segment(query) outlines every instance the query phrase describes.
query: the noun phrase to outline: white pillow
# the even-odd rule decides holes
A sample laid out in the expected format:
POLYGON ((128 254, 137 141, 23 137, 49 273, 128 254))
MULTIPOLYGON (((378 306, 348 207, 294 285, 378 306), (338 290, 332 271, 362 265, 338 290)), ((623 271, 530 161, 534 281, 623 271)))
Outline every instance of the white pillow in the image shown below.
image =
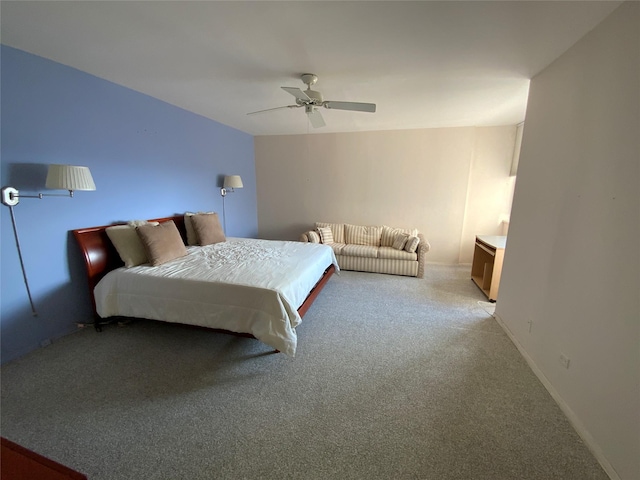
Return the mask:
POLYGON ((118 225, 105 228, 106 232, 113 245, 127 268, 143 264, 148 263, 148 259, 145 248, 136 231, 136 226, 149 224, 158 226, 158 222, 136 221, 132 221, 127 225, 118 225))
POLYGON ((315 231, 310 231, 308 232, 307 233, 308 241, 312 243, 320 243, 321 241, 321 239, 319 233, 315 231))

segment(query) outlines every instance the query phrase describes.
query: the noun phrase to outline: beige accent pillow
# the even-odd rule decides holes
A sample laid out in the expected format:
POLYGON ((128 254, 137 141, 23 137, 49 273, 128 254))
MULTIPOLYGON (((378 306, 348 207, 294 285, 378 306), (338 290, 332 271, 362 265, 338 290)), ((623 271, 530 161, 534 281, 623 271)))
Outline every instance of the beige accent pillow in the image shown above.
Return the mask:
POLYGON ((420 242, 420 241, 419 237, 415 236, 409 236, 404 247, 405 251, 409 252, 410 253, 415 253, 420 242))
POLYGON ((198 244, 203 246, 218 243, 225 242, 226 238, 217 213, 211 214, 199 214, 191 216, 190 219, 198 240, 198 244))
POLYGON ((143 225, 136 228, 136 231, 145 249, 149 262, 154 266, 160 265, 174 259, 187 255, 187 250, 176 226, 173 221, 167 221, 156 226, 150 225, 143 225))
POLYGON ((336 224, 337 223, 316 222, 315 227, 317 229, 321 227, 328 227, 331 229, 333 237, 333 242, 338 243, 344 243, 344 224, 340 223, 336 224))
POLYGON ((310 231, 308 232, 307 233, 308 241, 312 243, 320 243, 321 241, 321 239, 319 233, 315 231, 310 231))
POLYGON ((326 244, 334 243, 334 240, 332 231, 330 227, 321 227, 317 228, 321 243, 326 244))
POLYGON ((345 243, 350 244, 357 245, 380 246, 380 241, 382 229, 382 226, 361 226, 345 224, 345 243))
POLYGON ((406 233, 410 236, 418 236, 418 229, 409 229, 395 228, 389 227, 385 225, 382 228, 380 243, 380 246, 385 246, 392 247, 395 238, 398 233, 406 233))
POLYGON ((142 264, 148 263, 147 255, 144 246, 139 237, 133 224, 142 225, 149 224, 158 225, 158 222, 136 221, 132 221, 125 225, 117 225, 105 228, 107 235, 124 263, 126 268, 130 268, 142 264))
POLYGON ((209 214, 213 214, 216 212, 205 212, 199 211, 201 212, 185 212, 184 219, 185 227, 187 238, 187 245, 191 246, 198 245, 198 239, 192 224, 191 217, 195 215, 209 214))
POLYGON ((403 250, 404 249, 408 239, 409 239, 409 235, 406 233, 398 233, 395 237, 392 246, 392 248, 399 250, 403 250))

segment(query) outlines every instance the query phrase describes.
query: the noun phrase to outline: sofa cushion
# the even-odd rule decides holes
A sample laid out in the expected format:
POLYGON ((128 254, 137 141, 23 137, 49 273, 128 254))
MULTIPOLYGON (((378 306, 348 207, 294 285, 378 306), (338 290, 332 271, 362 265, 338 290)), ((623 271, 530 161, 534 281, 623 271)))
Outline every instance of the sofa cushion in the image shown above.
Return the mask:
POLYGON ((390 247, 392 246, 396 236, 399 233, 406 233, 413 237, 418 235, 418 229, 407 229, 395 228, 389 227, 385 225, 382 229, 380 241, 380 246, 386 246, 390 247))
POLYGON ((330 227, 320 227, 317 229, 320 239, 321 243, 325 244, 329 244, 334 243, 334 239, 332 231, 330 227))
POLYGON ((415 236, 410 236, 407 240, 407 241, 404 248, 407 252, 411 253, 415 253, 420 242, 420 241, 419 237, 415 236))
POLYGON ((410 253, 403 250, 398 250, 391 247, 378 247, 378 258, 383 259, 401 260, 405 260, 418 261, 417 253, 410 253))
POLYGON ((333 250, 335 255, 339 255, 343 252, 342 251, 346 244, 342 243, 337 243, 335 242, 329 245, 332 249, 333 250))
POLYGON ((344 228, 345 232, 345 243, 347 244, 371 246, 380 246, 380 238, 382 230, 382 226, 364 226, 345 224, 344 228))
POLYGON ((377 258, 378 254, 378 247, 369 245, 361 245, 351 244, 347 243, 342 249, 340 253, 342 255, 344 255, 360 257, 377 258))
POLYGON ((333 241, 337 243, 345 243, 344 228, 344 224, 340 223, 341 224, 328 223, 320 222, 316 222, 316 229, 322 227, 329 227, 333 234, 333 241))

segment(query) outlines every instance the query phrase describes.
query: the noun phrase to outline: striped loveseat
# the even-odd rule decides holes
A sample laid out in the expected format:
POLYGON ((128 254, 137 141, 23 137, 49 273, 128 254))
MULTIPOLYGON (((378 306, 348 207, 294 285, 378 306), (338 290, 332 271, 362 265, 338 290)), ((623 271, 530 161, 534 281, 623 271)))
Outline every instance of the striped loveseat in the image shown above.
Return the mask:
POLYGON ((336 256, 340 269, 389 274, 411 276, 423 278, 424 274, 426 253, 430 250, 430 245, 423 235, 416 229, 403 229, 384 226, 366 226, 317 222, 315 230, 304 232, 298 240, 305 242, 324 243, 331 246, 336 256))

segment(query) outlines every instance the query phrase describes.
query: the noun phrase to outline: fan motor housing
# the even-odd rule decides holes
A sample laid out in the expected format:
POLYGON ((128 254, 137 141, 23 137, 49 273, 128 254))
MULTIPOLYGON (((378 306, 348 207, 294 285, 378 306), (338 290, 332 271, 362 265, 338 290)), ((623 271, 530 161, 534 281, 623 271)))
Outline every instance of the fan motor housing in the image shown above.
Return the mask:
POLYGON ((323 98, 321 93, 317 91, 314 91, 310 89, 308 89, 304 91, 305 94, 313 100, 314 100, 313 104, 320 104, 323 102, 323 98))

